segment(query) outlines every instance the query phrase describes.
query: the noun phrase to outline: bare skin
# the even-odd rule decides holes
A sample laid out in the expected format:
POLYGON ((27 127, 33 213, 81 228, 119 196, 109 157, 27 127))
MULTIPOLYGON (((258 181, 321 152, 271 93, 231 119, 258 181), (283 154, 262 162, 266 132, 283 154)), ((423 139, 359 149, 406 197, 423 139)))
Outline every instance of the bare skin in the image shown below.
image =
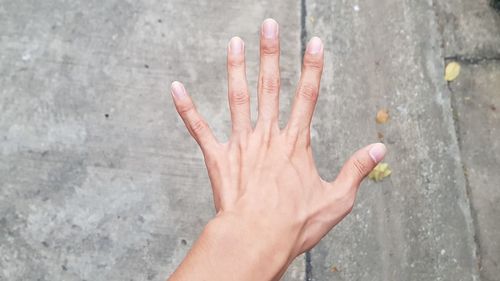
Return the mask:
POLYGON ((279 36, 278 25, 273 19, 266 19, 262 25, 260 40, 260 68, 258 90, 258 117, 255 127, 251 125, 250 100, 245 71, 244 43, 239 37, 232 38, 228 45, 228 95, 232 121, 232 135, 227 143, 218 142, 207 124, 199 114, 182 84, 178 82, 172 83, 172 94, 176 108, 190 133, 200 146, 203 153, 211 182, 217 215, 208 224, 182 263, 169 279, 173 281, 184 280, 279 280, 295 257, 310 249, 351 211, 359 185, 364 178, 386 154, 386 147, 380 143, 371 144, 355 152, 345 164, 333 182, 324 181, 318 174, 313 157, 310 139, 310 125, 318 96, 323 64, 323 45, 319 37, 312 38, 308 44, 304 58, 301 76, 294 100, 291 115, 285 128, 280 129, 278 124, 280 79, 279 68, 279 36))

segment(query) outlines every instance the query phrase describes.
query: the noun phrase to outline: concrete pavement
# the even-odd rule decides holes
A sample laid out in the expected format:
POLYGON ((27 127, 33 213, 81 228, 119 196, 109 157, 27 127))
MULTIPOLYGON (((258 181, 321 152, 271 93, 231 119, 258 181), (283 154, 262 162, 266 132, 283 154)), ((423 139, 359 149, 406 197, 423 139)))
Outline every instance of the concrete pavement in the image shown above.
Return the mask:
POLYGON ((348 4, 336 1, 308 1, 308 32, 325 37, 327 47, 327 64, 318 111, 322 113, 313 126, 318 134, 313 147, 318 151, 318 165, 326 176, 332 178, 352 151, 364 144, 382 139, 387 144, 389 152, 386 160, 392 168, 392 176, 379 184, 368 181, 362 186, 354 212, 332 231, 312 252, 312 280, 477 280, 478 274, 475 252, 474 232, 455 132, 449 93, 443 78, 444 64, 440 36, 433 6, 427 1, 367 1, 348 4), (377 124, 374 117, 379 109, 388 109, 390 118, 386 124, 377 124))
POLYGON ((162 280, 175 269, 213 212, 210 188, 200 151, 188 135, 171 102, 168 89, 171 80, 182 80, 219 138, 227 138, 230 124, 226 98, 225 50, 228 39, 236 34, 245 40, 249 88, 255 89, 258 66, 258 32, 261 21, 270 16, 280 21, 282 86, 280 105, 284 122, 300 71, 300 54, 308 37, 321 36, 325 42, 326 62, 321 94, 313 124, 313 146, 319 171, 325 178, 332 179, 347 156, 358 147, 382 139, 390 148, 387 160, 394 173, 381 183, 364 182, 353 213, 306 256, 299 257, 283 279, 289 280, 495 280, 500 274, 498 214, 498 134, 500 31, 500 14, 489 7, 486 0, 382 1, 175 1, 0 1, 0 280, 162 280), (443 80, 444 64, 452 58, 460 62, 463 69, 457 80, 449 83, 443 80), (390 122, 378 126, 374 120, 377 109, 389 109, 390 122))
POLYGON ((500 142, 500 115, 498 107, 500 103, 500 63, 496 61, 486 61, 476 63, 462 62, 462 69, 461 74, 457 80, 450 84, 459 139, 464 172, 467 178, 468 190, 473 212, 472 213, 477 231, 475 238, 477 242, 479 257, 478 261, 482 280, 492 281, 497 280, 500 275, 499 259, 500 255, 500 224, 498 220, 500 216, 500 194, 499 190, 500 182, 500 142))

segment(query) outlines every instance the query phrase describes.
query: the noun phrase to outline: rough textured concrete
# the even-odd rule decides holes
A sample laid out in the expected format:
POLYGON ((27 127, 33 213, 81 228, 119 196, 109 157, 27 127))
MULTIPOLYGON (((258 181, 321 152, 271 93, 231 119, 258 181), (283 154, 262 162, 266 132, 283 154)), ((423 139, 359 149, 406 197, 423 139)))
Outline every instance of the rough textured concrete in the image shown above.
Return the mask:
POLYGON ((258 25, 265 17, 274 17, 281 23, 282 53, 282 115, 287 117, 300 67, 301 35, 322 37, 325 41, 326 59, 325 73, 312 131, 317 165, 325 178, 332 179, 348 155, 358 147, 380 139, 388 145, 392 176, 381 183, 365 182, 353 213, 313 250, 307 262, 301 256, 286 274, 285 280, 476 280, 489 281, 499 279, 498 167, 499 62, 472 64, 462 62, 462 75, 448 87, 443 80, 444 57, 497 58, 500 50, 499 16, 487 6, 487 0, 371 1, 268 0, 250 1, 94 1, 14 1, 0 0, 0 280, 162 280, 175 268, 213 213, 209 184, 202 157, 173 108, 168 91, 171 80, 183 81, 220 139, 226 139, 230 123, 226 100, 225 47, 230 37, 237 34, 246 41, 248 77, 251 89, 255 89, 258 66, 258 25), (382 126, 374 123, 375 112, 383 107, 389 109, 390 121, 382 126), (306 16, 301 26, 302 11, 306 16))
POLYGON ((359 147, 377 140, 380 132, 390 152, 386 160, 392 168, 393 174, 386 180, 379 183, 366 182, 362 187, 353 213, 334 229, 312 252, 312 280, 477 280, 478 272, 475 254, 474 232, 451 111, 450 99, 443 76, 444 63, 440 47, 441 39, 431 1, 388 1, 307 1, 307 31, 309 36, 318 35, 325 39, 326 60, 325 77, 313 129, 316 134, 313 145, 322 174, 329 178, 333 177, 349 154, 359 147), (390 122, 378 126, 374 120, 377 110, 387 108, 390 114, 390 122))
MULTIPOLYGON (((226 101, 225 58, 226 45, 231 36, 240 35, 247 43, 249 81, 254 89, 258 67, 258 33, 261 21, 272 15, 282 24, 283 69, 282 80, 284 97, 290 97, 300 69, 300 4, 286 1, 191 2, 179 1, 0 1, 0 179, 0 280, 163 280, 173 271, 213 212, 209 183, 200 151, 188 135, 171 102, 169 86, 173 79, 184 81, 199 107, 222 139, 229 130, 229 114, 226 101)), ((303 262, 299 258, 297 265, 290 270, 287 280, 303 280, 303 262)), ((285 98, 281 106, 289 108, 285 98)))
POLYGON ((443 35, 443 42, 444 52, 446 57, 452 57, 457 56, 467 58, 500 58, 500 12, 496 11, 489 5, 490 0, 435 0, 434 3, 439 22, 439 30, 443 35))
POLYGON ((464 168, 467 179, 473 211, 477 229, 477 238, 479 245, 480 268, 481 280, 486 281, 498 280, 500 273, 500 226, 499 222, 500 214, 500 109, 500 63, 496 61, 473 64, 462 63, 461 73, 457 79, 450 84, 457 125, 464 168))

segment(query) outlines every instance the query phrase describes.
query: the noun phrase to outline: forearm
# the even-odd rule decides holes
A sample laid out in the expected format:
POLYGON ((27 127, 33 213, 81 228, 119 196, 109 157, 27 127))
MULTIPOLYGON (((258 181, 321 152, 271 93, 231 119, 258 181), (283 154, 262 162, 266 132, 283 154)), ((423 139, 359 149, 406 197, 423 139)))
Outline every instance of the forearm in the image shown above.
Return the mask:
POLYGON ((285 271, 289 264, 293 259, 290 251, 285 244, 273 243, 274 239, 270 239, 261 231, 250 223, 230 216, 218 216, 208 224, 180 266, 168 281, 201 280, 209 281, 214 280, 220 281, 227 280, 278 280, 285 271))

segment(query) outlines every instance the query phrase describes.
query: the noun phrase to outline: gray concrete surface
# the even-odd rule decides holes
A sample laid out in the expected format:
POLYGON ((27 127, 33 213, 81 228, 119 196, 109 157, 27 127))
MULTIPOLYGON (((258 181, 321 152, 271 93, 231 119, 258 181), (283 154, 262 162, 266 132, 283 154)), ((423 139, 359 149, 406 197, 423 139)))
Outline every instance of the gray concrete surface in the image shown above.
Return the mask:
MULTIPOLYGON (((219 136, 225 138, 229 128, 229 115, 226 98, 225 50, 228 40, 235 35, 241 36, 247 43, 249 82, 256 86, 259 29, 262 19, 273 15, 282 25, 282 80, 284 97, 290 97, 300 69, 300 4, 291 5, 284 1, 240 1, 236 3, 199 1, 0 1, 0 104, 1 108, 0 131, 0 280, 164 280, 177 266, 213 212, 210 188, 200 151, 190 138, 171 103, 170 82, 177 79, 183 81, 219 136)), ((287 280, 303 280, 304 266, 291 267, 287 280)), ((285 98, 281 106, 289 108, 285 98)))
POLYGON ((500 273, 499 259, 500 255, 500 193, 499 189, 500 181, 500 61, 484 61, 477 64, 462 63, 462 69, 458 78, 450 84, 455 112, 465 174, 466 175, 477 229, 477 237, 481 280, 488 281, 498 280, 500 273))
POLYGON ((308 1, 308 33, 325 37, 327 64, 323 86, 314 126, 317 136, 314 143, 319 167, 327 177, 333 178, 343 162, 356 148, 377 140, 380 132, 390 151, 386 160, 392 168, 392 175, 385 181, 379 183, 367 182, 363 185, 354 212, 333 230, 312 252, 312 280, 477 280, 478 272, 475 254, 474 232, 451 111, 450 98, 443 76, 444 64, 435 14, 431 3, 427 1, 361 1, 349 4, 338 1, 308 1), (375 116, 380 108, 389 109, 390 121, 382 125, 376 125, 375 116))
POLYGON ((213 212, 209 184, 200 152, 185 130, 170 101, 169 85, 172 80, 183 81, 220 139, 228 138, 229 118, 225 93, 225 47, 230 37, 237 34, 246 41, 248 77, 252 90, 256 86, 259 23, 267 17, 274 17, 281 23, 282 53, 282 113, 286 117, 300 68, 301 37, 321 36, 325 41, 326 63, 322 91, 312 129, 315 155, 322 176, 332 179, 347 156, 357 147, 382 138, 391 151, 387 159, 393 170, 392 176, 381 183, 365 182, 353 213, 305 257, 300 257, 287 273, 286 280, 497 280, 500 257, 498 250, 498 154, 498 114, 498 83, 498 15, 485 5, 485 0, 429 1, 284 1, 115 1, 0 1, 0 280, 162 280, 173 271, 213 212), (445 57, 470 58, 457 81, 447 85, 443 79, 445 57), (374 117, 379 108, 389 108, 391 119, 386 125, 375 125, 374 117), (492 58, 489 62, 475 64, 476 58, 492 58))
POLYGON ((438 16, 439 30, 443 36, 442 44, 444 49, 444 53, 446 57, 459 57, 471 59, 479 58, 500 58, 500 12, 496 11, 489 6, 490 0, 436 0, 432 2, 438 16))

